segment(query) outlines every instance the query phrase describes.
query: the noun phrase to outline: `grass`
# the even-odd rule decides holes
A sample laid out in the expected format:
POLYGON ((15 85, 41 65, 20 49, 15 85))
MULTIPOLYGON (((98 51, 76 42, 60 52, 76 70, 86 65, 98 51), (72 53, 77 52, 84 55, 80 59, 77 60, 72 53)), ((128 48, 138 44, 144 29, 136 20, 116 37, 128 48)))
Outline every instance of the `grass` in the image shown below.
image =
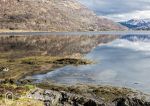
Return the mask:
POLYGON ((17 103, 19 103, 23 104, 18 106, 44 106, 42 102, 26 97, 26 95, 37 89, 42 88, 44 91, 44 89, 48 89, 60 92, 61 91, 65 91, 69 93, 81 95, 81 96, 91 98, 103 99, 103 101, 107 103, 111 102, 117 98, 122 97, 129 97, 129 95, 136 95, 136 92, 130 89, 124 88, 114 87, 110 86, 106 86, 90 85, 84 85, 78 84, 80 85, 74 85, 70 86, 57 84, 51 83, 41 83, 35 86, 31 85, 18 86, 14 84, 4 84, 0 85, 0 90, 2 95, 0 101, 0 106, 3 106, 5 103, 4 98, 7 91, 11 92, 15 95, 13 100, 12 102, 9 98, 8 101, 8 106, 12 106, 12 105, 16 106, 17 103))
POLYGON ((108 35, 108 36, 103 35, 95 36, 60 36, 55 35, 53 36, 0 36, 0 45, 4 45, 0 47, 0 67, 4 67, 9 68, 9 72, 4 72, 0 71, 0 79, 5 79, 10 78, 15 79, 19 79, 27 75, 37 74, 40 73, 44 73, 48 71, 51 71, 57 68, 67 65, 82 65, 89 64, 92 62, 82 59, 82 56, 90 51, 99 44, 104 43, 111 41, 116 38, 116 37, 108 35))
MULTIPOLYGON (((112 40, 116 38, 109 36, 72 36, 39 36, 4 36, 0 37, 0 45, 4 45, 0 47, 0 67, 6 67, 10 70, 7 72, 2 71, 4 70, 0 70, 0 79, 13 79, 17 80, 26 76, 36 74, 45 73, 49 71, 52 71, 57 68, 62 67, 66 65, 82 65, 91 64, 92 62, 88 60, 82 59, 82 55, 83 55, 88 52, 91 51, 92 48, 101 43, 104 43, 112 40)), ((117 93, 113 92, 113 93, 108 92, 104 91, 99 91, 99 87, 94 87, 94 88, 87 86, 70 86, 70 87, 58 85, 58 86, 54 84, 49 85, 42 83, 44 84, 38 85, 38 87, 43 88, 50 89, 58 91, 63 90, 69 92, 80 94, 84 96, 91 95, 101 96, 102 94, 102 97, 106 98, 106 100, 110 100, 110 98, 115 96, 117 93), (104 92, 107 94, 106 95, 102 93, 104 92)), ((35 86, 31 85, 18 86, 10 83, 11 84, 0 84, 0 94, 2 94, 0 101, 0 106, 5 104, 4 103, 4 94, 6 91, 10 91, 14 93, 14 94, 25 95, 29 90, 37 88, 35 86)), ((35 100, 29 99, 16 98, 13 102, 11 100, 7 100, 9 104, 7 106, 17 105, 17 103, 22 103, 18 105, 20 106, 34 106, 35 101, 37 103, 35 106, 42 106, 44 105, 40 102, 35 100)))
POLYGON ((67 65, 81 65, 82 63, 87 64, 88 64, 91 62, 83 59, 79 59, 69 58, 58 56, 29 56, 18 58, 11 58, 12 53, 6 52, 4 53, 0 53, 0 67, 7 67, 9 70, 9 72, 2 72, 2 70, 1 69, 0 75, 0 79, 18 79, 23 77, 27 75, 37 74, 40 73, 44 73, 48 71, 52 71, 53 69, 67 65), (61 61, 62 62, 58 63, 60 59, 61 61))
POLYGON ((0 100, 0 106, 44 106, 43 102, 37 100, 29 99, 23 99, 15 100, 11 101, 13 100, 7 100, 5 103, 5 99, 1 99, 3 100, 0 100))
POLYGON ((53 31, 86 31, 93 30, 97 31, 106 30, 121 30, 125 29, 123 27, 108 20, 99 18, 91 11, 79 3, 75 1, 73 1, 51 0, 48 2, 36 2, 31 0, 31 1, 28 0, 28 2, 24 1, 19 2, 17 1, 8 1, 8 0, 4 2, 0 1, 1 6, 0 7, 0 24, 0 28, 11 29, 30 30, 53 31))
POLYGON ((0 92, 1 96, 0 101, 0 106, 44 106, 43 102, 36 100, 26 97, 27 96, 26 93, 27 95, 30 91, 35 89, 36 87, 32 85, 18 86, 14 84, 10 84, 6 83, 8 84, 1 84, 0 87, 1 94, 0 92), (12 92, 13 95, 13 99, 12 96, 11 97, 6 99, 6 96, 5 96, 8 91, 11 92, 12 92))

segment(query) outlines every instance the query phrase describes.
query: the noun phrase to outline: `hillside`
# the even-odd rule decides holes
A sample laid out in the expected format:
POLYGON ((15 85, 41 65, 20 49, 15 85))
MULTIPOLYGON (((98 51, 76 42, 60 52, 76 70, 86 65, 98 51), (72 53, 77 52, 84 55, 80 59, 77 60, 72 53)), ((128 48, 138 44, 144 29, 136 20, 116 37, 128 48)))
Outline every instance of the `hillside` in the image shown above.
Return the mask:
POLYGON ((94 12, 93 12, 86 7, 79 3, 78 1, 74 0, 1 0, 0 3, 0 29, 21 30, 30 30, 51 31, 90 31, 111 30, 122 30, 126 29, 125 27, 121 26, 121 25, 107 19, 101 18, 102 17, 97 17, 94 12))
POLYGON ((127 21, 121 22, 119 23, 131 29, 136 30, 150 30, 150 19, 132 19, 127 21))

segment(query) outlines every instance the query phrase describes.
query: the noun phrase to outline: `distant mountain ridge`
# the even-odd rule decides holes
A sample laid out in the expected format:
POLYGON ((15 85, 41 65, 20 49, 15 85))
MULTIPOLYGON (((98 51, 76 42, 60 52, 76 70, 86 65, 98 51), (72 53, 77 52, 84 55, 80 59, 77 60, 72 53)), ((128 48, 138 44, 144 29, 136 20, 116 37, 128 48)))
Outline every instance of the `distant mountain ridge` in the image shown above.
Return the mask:
POLYGON ((119 23, 131 29, 136 30, 150 30, 150 19, 132 19, 127 21, 121 22, 119 23))
POLYGON ((150 35, 125 35, 120 38, 123 39, 124 39, 135 42, 136 41, 149 42, 150 42, 150 35))
POLYGON ((123 30, 127 29, 127 28, 110 20, 99 17, 92 11, 78 2, 77 0, 1 0, 0 3, 0 29, 22 30, 30 30, 51 31, 91 31, 112 30, 123 30))

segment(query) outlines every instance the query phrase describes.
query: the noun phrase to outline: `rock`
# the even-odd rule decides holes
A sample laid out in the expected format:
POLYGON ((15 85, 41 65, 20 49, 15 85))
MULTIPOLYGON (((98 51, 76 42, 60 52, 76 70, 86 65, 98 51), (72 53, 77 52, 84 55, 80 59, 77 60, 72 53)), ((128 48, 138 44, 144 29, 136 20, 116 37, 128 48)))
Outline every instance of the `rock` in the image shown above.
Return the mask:
MULTIPOLYGON (((102 92, 106 94, 103 95, 101 92, 99 95, 95 95, 91 93, 90 93, 91 95, 90 96, 87 92, 83 93, 77 93, 77 94, 71 90, 64 91, 58 90, 59 91, 49 90, 39 88, 30 93, 29 95, 33 98, 44 102, 45 106, 150 106, 150 96, 139 91, 131 91, 127 93, 127 91, 126 90, 127 95, 123 94, 122 95, 118 95, 116 92, 114 97, 113 95, 112 97, 112 93, 113 91, 111 87, 109 87, 110 91, 110 93, 107 92, 107 94, 104 92, 102 92), (110 100, 109 98, 108 100, 108 96, 111 96, 110 100), (101 99, 105 97, 104 96, 106 96, 106 99, 101 99)), ((106 89, 105 87, 103 88, 98 88, 101 89, 106 89)), ((125 89, 121 89, 123 90, 118 90, 120 91, 124 90, 125 92, 125 89)), ((48 88, 51 89, 51 87, 48 88)), ((117 90, 116 87, 115 89, 117 90)), ((87 87, 86 89, 88 89, 87 87)), ((120 93, 119 91, 118 93, 120 93)), ((77 91, 77 88, 76 89, 77 91)))
MULTIPOLYGON (((53 91, 53 92, 46 90, 45 90, 43 94, 44 96, 44 101, 46 101, 46 104, 49 102, 50 105, 56 105, 59 101, 61 97, 62 97, 60 93, 53 91)), ((45 103, 45 102, 44 102, 44 103, 45 103)))
POLYGON ((5 67, 0 67, 0 72, 8 72, 9 70, 9 68, 5 67))
POLYGON ((5 80, 1 80, 0 83, 3 84, 7 84, 7 83, 11 84, 15 84, 16 82, 16 80, 12 79, 3 79, 5 80))
POLYGON ((98 104, 94 101, 92 100, 87 101, 84 105, 85 106, 105 106, 105 104, 98 104))
POLYGON ((59 92, 51 90, 45 90, 40 89, 36 90, 29 94, 29 97, 31 97, 35 99, 35 98, 39 100, 43 101, 45 106, 56 106, 54 105, 63 106, 105 106, 103 102, 99 102, 96 100, 89 98, 84 97, 80 95, 70 93, 64 92, 66 91, 59 92))
POLYGON ((13 79, 9 79, 9 83, 11 84, 15 84, 16 82, 17 81, 13 79))
POLYGON ((22 85, 26 84, 30 84, 35 80, 33 79, 20 79, 20 81, 19 79, 17 83, 22 85))
POLYGON ((115 106, 150 106, 150 102, 147 102, 143 100, 135 98, 131 98, 127 97, 128 98, 119 98, 115 99, 114 103, 115 101, 115 106))

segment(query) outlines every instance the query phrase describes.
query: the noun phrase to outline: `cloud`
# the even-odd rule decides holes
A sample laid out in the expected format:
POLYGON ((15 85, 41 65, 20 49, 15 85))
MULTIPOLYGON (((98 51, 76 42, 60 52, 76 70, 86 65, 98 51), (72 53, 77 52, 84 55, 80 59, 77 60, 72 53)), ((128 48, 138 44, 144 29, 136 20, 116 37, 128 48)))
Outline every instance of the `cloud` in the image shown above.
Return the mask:
POLYGON ((136 16, 138 12, 139 13, 138 17, 141 14, 145 16, 147 14, 143 12, 146 11, 150 11, 150 1, 148 0, 78 0, 82 3, 93 10, 99 15, 109 16, 110 18, 114 18, 116 14, 116 18, 118 15, 118 19, 119 17, 121 18, 128 15, 136 13, 136 16))
POLYGON ((150 10, 146 10, 144 11, 136 11, 129 13, 123 13, 125 14, 121 13, 123 14, 118 14, 106 15, 106 17, 111 19, 115 21, 124 21, 130 19, 145 19, 150 18, 150 10))

